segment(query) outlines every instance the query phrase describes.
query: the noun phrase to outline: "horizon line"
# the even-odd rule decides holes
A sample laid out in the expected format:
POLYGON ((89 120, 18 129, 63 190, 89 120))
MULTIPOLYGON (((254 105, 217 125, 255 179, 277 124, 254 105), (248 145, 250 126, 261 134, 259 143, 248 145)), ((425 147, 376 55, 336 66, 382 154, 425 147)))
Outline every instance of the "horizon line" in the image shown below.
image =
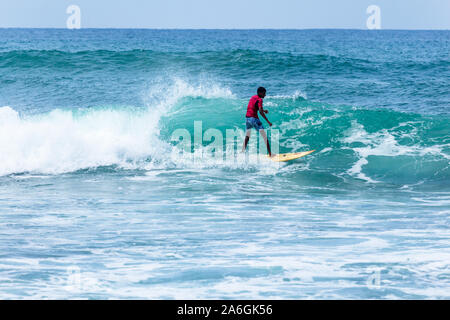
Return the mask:
POLYGON ((66 30, 91 30, 95 29, 102 30, 109 30, 113 29, 118 30, 182 30, 191 31, 212 30, 235 31, 246 31, 273 30, 280 30, 278 31, 289 30, 297 31, 306 30, 346 30, 369 31, 450 31, 450 29, 392 29, 386 28, 378 29, 356 28, 344 28, 336 27, 330 28, 326 27, 322 28, 259 28, 180 28, 170 27, 166 28, 148 27, 84 27, 77 29, 70 29, 66 27, 0 27, 0 29, 43 29, 66 30))

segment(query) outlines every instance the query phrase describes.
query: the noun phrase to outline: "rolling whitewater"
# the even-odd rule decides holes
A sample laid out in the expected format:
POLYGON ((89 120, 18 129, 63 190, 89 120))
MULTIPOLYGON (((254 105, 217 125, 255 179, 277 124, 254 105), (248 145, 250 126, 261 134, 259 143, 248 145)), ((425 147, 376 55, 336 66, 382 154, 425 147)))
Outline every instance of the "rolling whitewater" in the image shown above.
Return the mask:
POLYGON ((129 298, 294 299, 449 298, 450 224, 450 31, 284 30, 116 30, 0 29, 0 298, 129 298), (182 128, 194 136, 194 122, 201 121, 203 133, 211 127, 225 134, 228 129, 244 129, 247 102, 260 85, 268 88, 264 104, 274 128, 279 131, 279 153, 291 153, 316 149, 311 155, 290 162, 278 163, 240 156, 218 161, 205 152, 200 161, 176 155, 178 143, 171 138, 174 131, 182 128))

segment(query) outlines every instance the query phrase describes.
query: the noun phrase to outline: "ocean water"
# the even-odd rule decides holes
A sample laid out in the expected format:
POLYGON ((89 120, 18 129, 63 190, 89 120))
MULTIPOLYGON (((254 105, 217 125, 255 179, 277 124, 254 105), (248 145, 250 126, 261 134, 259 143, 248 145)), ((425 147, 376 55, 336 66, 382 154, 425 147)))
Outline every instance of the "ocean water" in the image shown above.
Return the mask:
POLYGON ((450 299, 450 31, 274 30, 104 30, 0 29, 0 298, 186 299, 450 299), (194 137, 194 122, 201 123, 201 135, 211 128, 223 134, 225 140, 227 129, 244 130, 246 104, 259 85, 268 89, 264 104, 273 127, 267 131, 272 138, 279 132, 279 152, 293 152, 317 149, 312 155, 287 163, 277 164, 254 154, 258 142, 253 132, 248 155, 216 157, 207 147, 210 142, 192 143, 189 154, 180 155, 178 141, 171 139, 178 129, 194 137))

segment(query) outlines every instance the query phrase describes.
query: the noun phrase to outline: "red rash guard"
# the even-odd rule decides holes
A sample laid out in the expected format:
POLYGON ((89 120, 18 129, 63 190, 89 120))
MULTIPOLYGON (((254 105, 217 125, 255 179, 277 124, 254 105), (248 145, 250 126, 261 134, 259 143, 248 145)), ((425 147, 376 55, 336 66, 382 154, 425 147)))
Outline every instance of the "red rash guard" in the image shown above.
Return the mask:
POLYGON ((251 117, 259 119, 258 115, 258 111, 260 106, 262 107, 262 102, 263 104, 262 98, 261 98, 257 95, 255 95, 251 97, 248 104, 247 109, 246 117, 251 117))

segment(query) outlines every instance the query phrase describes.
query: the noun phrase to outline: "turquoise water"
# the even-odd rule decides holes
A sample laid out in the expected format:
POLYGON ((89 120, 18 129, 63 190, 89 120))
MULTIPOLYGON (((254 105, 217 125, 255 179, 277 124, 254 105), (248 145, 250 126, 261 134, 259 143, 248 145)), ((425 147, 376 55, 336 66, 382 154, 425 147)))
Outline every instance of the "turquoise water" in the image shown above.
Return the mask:
MULTIPOLYGON (((174 298, 373 299, 450 298, 450 222, 450 31, 258 30, 64 30, 0 29, 0 298, 135 298, 168 299, 174 298), (247 101, 262 84, 268 91, 264 103, 273 126, 268 135, 279 132, 279 152, 317 151, 301 160, 279 164, 254 155, 218 158, 192 141, 191 150, 197 152, 195 157, 181 156, 172 135, 181 128, 194 137, 194 121, 201 121, 203 133, 214 128, 225 136, 228 129, 244 130, 247 101)), ((257 148, 254 132, 249 146, 257 148)))

